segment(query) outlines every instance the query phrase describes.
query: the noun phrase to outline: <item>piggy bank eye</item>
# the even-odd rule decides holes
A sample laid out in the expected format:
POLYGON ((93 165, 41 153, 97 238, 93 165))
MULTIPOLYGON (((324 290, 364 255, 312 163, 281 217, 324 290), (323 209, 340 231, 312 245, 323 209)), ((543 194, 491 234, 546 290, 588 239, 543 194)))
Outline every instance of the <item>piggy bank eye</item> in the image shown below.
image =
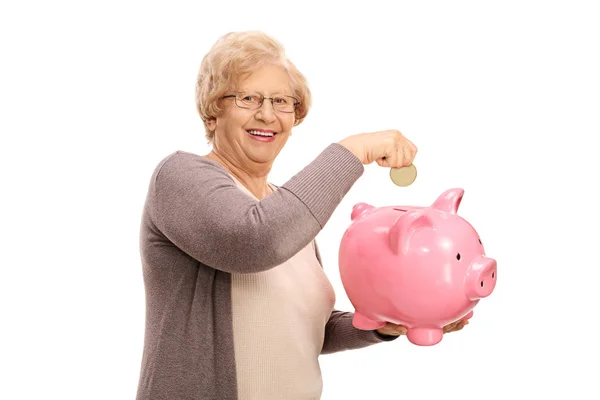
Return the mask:
POLYGON ((479 243, 482 244, 482 243, 481 239, 478 239, 479 243))
POLYGON ((460 253, 457 253, 456 257, 458 261, 459 259, 460 261, 461 256, 460 253))

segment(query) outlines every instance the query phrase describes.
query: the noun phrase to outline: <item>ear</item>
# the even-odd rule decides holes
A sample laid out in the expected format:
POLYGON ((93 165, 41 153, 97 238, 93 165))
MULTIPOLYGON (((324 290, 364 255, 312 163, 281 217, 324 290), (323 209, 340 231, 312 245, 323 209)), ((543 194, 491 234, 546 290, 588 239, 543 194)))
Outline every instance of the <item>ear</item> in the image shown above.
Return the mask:
POLYGON ((454 188, 446 191, 439 196, 437 200, 433 203, 432 208, 436 209, 440 211, 456 214, 459 207, 464 194, 464 190, 460 188, 454 188))
POLYGON ((351 220, 354 220, 361 215, 362 215, 371 210, 375 207, 366 203, 358 203, 353 206, 353 208, 351 214, 351 220))
POLYGON ((217 124, 216 119, 212 118, 214 119, 207 120, 206 123, 207 126, 210 131, 214 132, 217 124))
POLYGON ((406 253, 409 247, 411 237, 416 230, 423 228, 433 228, 433 222, 424 209, 417 209, 408 211, 402 214, 391 228, 389 232, 389 241, 390 247, 395 254, 406 253))

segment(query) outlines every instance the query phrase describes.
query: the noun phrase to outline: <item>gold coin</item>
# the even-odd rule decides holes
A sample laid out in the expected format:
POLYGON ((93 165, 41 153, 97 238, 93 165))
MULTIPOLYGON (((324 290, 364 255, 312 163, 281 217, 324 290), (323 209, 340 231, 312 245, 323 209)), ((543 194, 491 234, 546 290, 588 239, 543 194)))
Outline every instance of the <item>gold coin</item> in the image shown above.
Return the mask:
POLYGON ((411 185, 415 180, 417 175, 417 171, 415 166, 412 164, 406 167, 396 168, 391 168, 390 173, 390 178, 395 185, 405 187, 411 185))

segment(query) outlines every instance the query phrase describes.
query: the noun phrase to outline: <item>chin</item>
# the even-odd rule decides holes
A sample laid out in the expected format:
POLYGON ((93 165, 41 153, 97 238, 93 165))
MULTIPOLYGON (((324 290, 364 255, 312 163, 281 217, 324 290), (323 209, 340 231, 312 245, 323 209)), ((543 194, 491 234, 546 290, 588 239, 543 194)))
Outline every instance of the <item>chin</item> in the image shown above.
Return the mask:
POLYGON ((272 164, 278 156, 279 152, 267 151, 263 152, 259 151, 252 151, 247 153, 247 157, 254 162, 260 164, 272 164))

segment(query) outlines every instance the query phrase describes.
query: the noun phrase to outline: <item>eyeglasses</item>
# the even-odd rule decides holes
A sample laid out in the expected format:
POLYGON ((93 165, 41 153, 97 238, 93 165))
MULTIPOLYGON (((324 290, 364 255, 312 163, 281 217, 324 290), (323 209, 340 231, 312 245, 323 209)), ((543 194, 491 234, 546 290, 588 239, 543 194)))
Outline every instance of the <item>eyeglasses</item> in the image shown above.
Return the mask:
POLYGON ((281 112, 288 113, 293 113, 296 109, 296 107, 301 103, 295 98, 290 96, 280 95, 276 95, 272 97, 266 97, 258 93, 253 93, 240 92, 230 95, 222 96, 221 99, 228 98, 235 98, 235 103, 238 107, 252 110, 259 109, 262 105, 265 99, 270 100, 274 109, 281 112))

